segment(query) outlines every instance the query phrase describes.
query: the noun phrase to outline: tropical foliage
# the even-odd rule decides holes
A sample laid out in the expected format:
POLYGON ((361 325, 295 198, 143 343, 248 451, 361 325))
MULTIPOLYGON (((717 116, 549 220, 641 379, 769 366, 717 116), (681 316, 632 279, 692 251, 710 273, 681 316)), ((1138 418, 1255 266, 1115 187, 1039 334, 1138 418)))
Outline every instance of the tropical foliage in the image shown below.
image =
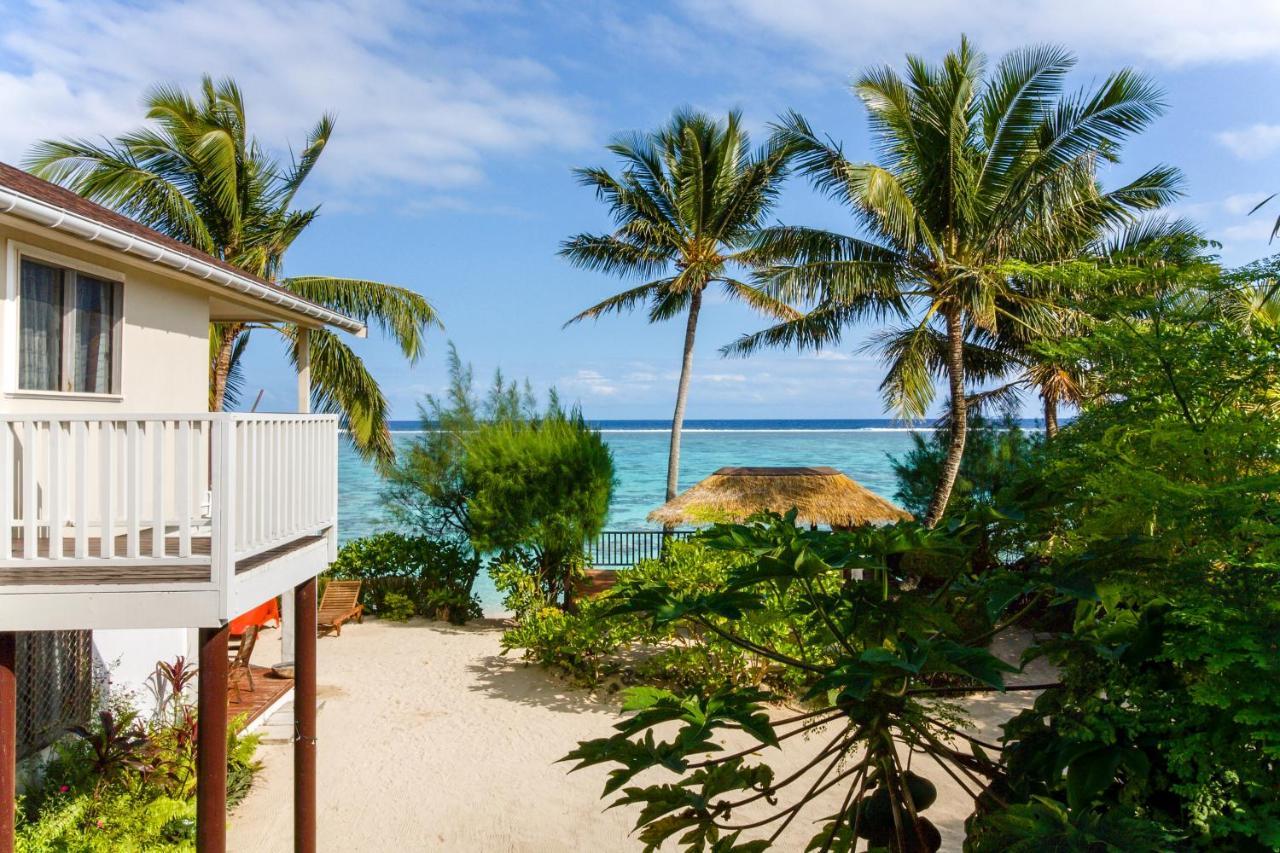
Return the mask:
MULTIPOLYGON (((144 721, 124 700, 110 702, 90 724, 73 728, 69 737, 55 744, 55 756, 42 768, 39 781, 18 803, 17 849, 34 853, 103 853, 119 851, 190 850, 195 844, 197 716, 185 689, 197 673, 180 657, 175 662, 158 664, 156 677, 163 701, 152 718, 144 721)), ((233 805, 243 800, 260 765, 253 758, 259 738, 240 734, 245 720, 239 717, 228 726, 227 801, 233 805)))
MULTIPOLYGON (((326 114, 310 131, 298 156, 283 166, 250 134, 242 92, 233 80, 214 81, 206 76, 196 97, 175 87, 157 86, 147 97, 147 118, 154 124, 101 144, 85 140, 47 141, 38 144, 27 161, 32 171, 243 270, 273 282, 305 298, 382 329, 412 362, 423 353, 425 332, 440 323, 431 304, 411 289, 357 279, 327 276, 284 277, 285 253, 319 214, 319 207, 295 208, 296 197, 316 165, 334 130, 334 119, 326 114)), ((393 456, 387 425, 387 402, 364 363, 335 333, 314 329, 309 333, 313 406, 319 411, 340 412, 358 450, 385 463, 393 456)), ((251 333, 259 323, 215 323, 210 330, 210 409, 216 412, 237 403, 243 387, 242 359, 251 333)), ((287 325, 272 325, 285 339, 291 361, 298 359, 298 329, 287 325)))
POLYGON ((481 561, 465 544, 453 539, 443 539, 427 536, 411 536, 389 531, 349 541, 343 545, 325 577, 332 579, 357 579, 362 581, 360 599, 367 613, 381 617, 398 619, 416 615, 458 623, 482 616, 482 610, 472 588, 481 568, 481 561))
MULTIPOLYGON (((601 621, 641 619, 658 628, 710 631, 794 677, 759 686, 691 684, 675 688, 652 677, 626 695, 629 715, 615 736, 582 743, 567 759, 612 768, 604 791, 618 804, 638 806, 637 829, 650 850, 669 839, 690 850, 763 850, 804 813, 822 807, 810 850, 852 850, 858 841, 895 851, 938 849, 941 837, 925 812, 942 784, 973 798, 965 845, 969 850, 1274 849, 1280 842, 1275 780, 1280 769, 1277 638, 1280 634, 1279 422, 1280 336, 1257 299, 1258 282, 1275 278, 1273 262, 1222 274, 1208 257, 1172 266, 1066 263, 1043 273, 1059 284, 1073 279, 1088 294, 1089 332, 1045 346, 1046 356, 1090 374, 1095 393, 1056 440, 1036 445, 1014 433, 978 427, 977 453, 944 525, 932 530, 913 524, 848 532, 805 531, 778 517, 710 531, 701 544, 736 554, 721 582, 691 590, 658 583, 628 588, 600 614, 601 621), (954 697, 1025 688, 1036 692, 996 739, 979 739, 954 697), (803 647, 756 640, 739 631, 780 585, 799 597, 788 609, 803 647), (1019 624, 1038 631, 1021 660, 997 659, 985 646, 1019 624), (820 738, 799 770, 779 771, 771 755, 820 738), (1054 677, 1032 684, 1018 670, 1039 659, 1054 677), (775 703, 788 697, 802 707, 784 713, 775 703)), ((920 501, 945 452, 944 438, 918 446, 897 464, 905 495, 920 501)))
POLYGON ((1075 59, 1063 48, 1041 46, 1013 51, 988 70, 983 56, 964 39, 938 66, 910 56, 903 74, 889 67, 871 69, 858 77, 853 89, 867 110, 877 162, 854 162, 797 113, 788 114, 776 128, 774 146, 795 152, 796 163, 818 190, 845 204, 864 237, 805 227, 778 226, 759 233, 762 289, 772 297, 810 307, 804 315, 740 339, 729 351, 743 354, 767 346, 819 347, 839 340, 849 324, 863 320, 902 322, 872 341, 889 366, 882 388, 887 404, 906 417, 923 417, 934 397, 935 379, 945 378, 949 396, 950 444, 924 520, 932 525, 942 516, 958 473, 967 434, 966 402, 972 386, 998 378, 1010 367, 1008 352, 1025 341, 1059 333, 1071 301, 1037 280, 1008 274, 1004 264, 1012 259, 1039 264, 1078 257, 1092 240, 1175 198, 1180 177, 1172 167, 1155 167, 1109 192, 1098 185, 1097 166, 1117 161, 1122 141, 1145 128, 1164 108, 1159 89, 1128 68, 1110 75, 1096 89, 1065 95, 1062 88, 1075 59), (966 359, 966 343, 979 345, 966 359))
POLYGON ((758 237, 788 169, 789 150, 773 143, 753 153, 739 113, 731 112, 723 123, 696 112, 677 111, 665 127, 647 134, 634 134, 617 138, 608 148, 621 161, 622 171, 616 174, 601 168, 578 169, 579 183, 592 189, 607 206, 617 229, 608 235, 580 234, 565 241, 560 253, 578 267, 621 276, 648 279, 585 310, 569 322, 646 307, 650 323, 685 317, 685 335, 672 427, 667 479, 667 501, 678 492, 680 438, 689 388, 697 327, 706 289, 717 285, 730 300, 738 300, 775 319, 795 318, 796 312, 746 279, 752 265, 768 255, 758 237))
POLYGON ((676 837, 689 850, 760 850, 779 838, 814 797, 836 789, 840 810, 821 820, 808 849, 851 850, 857 838, 895 850, 937 850, 938 830, 924 813, 936 798, 936 785, 913 769, 899 749, 929 756, 977 795, 1004 774, 998 760, 983 751, 983 742, 963 733, 965 716, 948 698, 954 693, 1006 688, 1004 675, 1016 669, 984 649, 985 640, 1025 612, 1015 605, 1023 594, 1090 596, 1075 578, 1040 572, 1016 574, 1003 568, 979 569, 968 559, 980 530, 1001 520, 988 512, 933 531, 915 522, 843 532, 797 529, 794 517, 766 516, 751 524, 714 527, 702 541, 737 557, 719 589, 687 591, 655 583, 633 590, 614 605, 613 612, 641 617, 655 626, 679 626, 713 633, 749 657, 788 671, 803 707, 778 719, 765 704, 777 696, 753 686, 681 693, 655 687, 631 688, 624 709, 632 712, 613 737, 584 742, 566 758, 581 766, 618 765, 609 775, 604 794, 620 793, 614 804, 642 806, 636 825, 648 850, 676 837), (771 600, 781 593, 795 598, 779 615, 789 621, 790 646, 749 637, 740 626, 772 608, 771 600), (824 744, 799 770, 778 774, 767 761, 771 749, 798 735, 824 744), (929 556, 938 584, 903 584, 894 567, 910 556, 929 556), (726 750, 719 738, 730 733, 739 738, 726 750))

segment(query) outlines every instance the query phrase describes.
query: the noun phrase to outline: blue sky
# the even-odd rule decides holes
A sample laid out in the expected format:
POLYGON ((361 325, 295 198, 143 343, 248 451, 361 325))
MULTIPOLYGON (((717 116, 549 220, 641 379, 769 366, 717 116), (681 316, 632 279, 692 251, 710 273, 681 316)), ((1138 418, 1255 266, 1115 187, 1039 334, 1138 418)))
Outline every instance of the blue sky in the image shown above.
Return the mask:
MULTIPOLYGON (((639 314, 563 329, 563 321, 624 283, 572 269, 555 255, 559 241, 575 232, 608 228, 604 210, 569 174, 572 166, 610 163, 602 146, 617 132, 653 128, 681 104, 720 113, 740 107, 759 140, 780 111, 797 108, 856 157, 870 155, 860 107, 847 90, 850 77, 869 65, 900 62, 907 51, 938 58, 965 32, 992 57, 1018 45, 1047 40, 1068 46, 1081 60, 1072 85, 1085 85, 1126 64, 1152 75, 1167 91, 1168 113, 1148 133, 1125 148, 1123 163, 1103 175, 1111 183, 1158 162, 1177 164, 1187 176, 1187 195, 1174 212, 1199 220, 1233 264, 1266 255, 1269 220, 1246 212, 1267 193, 1280 189, 1280 2, 1167 3, 1162 0, 1047 0, 1012 4, 1001 0, 671 0, 667 2, 318 2, 0 2, 0 159, 17 163, 37 138, 115 134, 141 124, 140 97, 153 82, 194 83, 203 72, 236 77, 246 91, 255 132, 273 148, 297 142, 324 110, 338 114, 337 131, 304 201, 324 204, 321 218, 291 251, 288 273, 360 276, 407 285, 430 297, 448 326, 412 366, 376 336, 354 343, 384 386, 396 417, 415 417, 417 400, 443 386, 446 335, 484 378, 496 367, 580 401, 591 418, 670 417, 682 330, 678 323, 650 327, 639 314)), ((881 417, 878 362, 858 349, 871 329, 853 329, 842 347, 818 356, 777 353, 726 362, 715 350, 759 322, 740 307, 713 301, 703 314, 689 413, 691 417, 881 417)), ((265 389, 264 408, 292 405, 292 379, 270 334, 258 334, 251 345, 249 387, 265 389)), ((793 179, 776 213, 778 221, 847 228, 843 211, 793 179)))

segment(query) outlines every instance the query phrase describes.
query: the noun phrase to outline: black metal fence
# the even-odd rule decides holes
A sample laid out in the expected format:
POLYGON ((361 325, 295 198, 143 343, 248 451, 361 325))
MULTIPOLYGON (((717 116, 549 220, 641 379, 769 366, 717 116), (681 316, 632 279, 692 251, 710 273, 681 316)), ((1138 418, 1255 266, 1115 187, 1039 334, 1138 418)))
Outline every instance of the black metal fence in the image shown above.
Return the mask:
POLYGON ((85 722, 94 709, 95 684, 91 632, 86 631, 19 632, 16 645, 17 685, 17 757, 21 759, 33 754, 64 735, 68 727, 85 722))
POLYGON ((629 567, 642 560, 661 558, 668 542, 688 539, 695 532, 690 530, 663 531, 658 529, 637 531, 603 531, 598 538, 588 545, 587 554, 593 566, 598 568, 629 567))

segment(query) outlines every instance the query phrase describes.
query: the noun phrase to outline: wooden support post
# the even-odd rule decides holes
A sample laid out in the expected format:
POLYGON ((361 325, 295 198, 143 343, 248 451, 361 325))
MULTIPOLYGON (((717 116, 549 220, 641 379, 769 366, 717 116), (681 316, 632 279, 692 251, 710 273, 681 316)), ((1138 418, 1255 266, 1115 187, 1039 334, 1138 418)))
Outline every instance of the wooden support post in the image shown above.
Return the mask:
POLYGON ((226 845, 226 792, 228 705, 228 645, 229 625, 218 628, 201 628, 198 686, 197 791, 197 850, 201 853, 224 853, 226 845))
POLYGON ((0 853, 13 853, 15 846, 16 750, 16 717, 17 695, 16 662, 16 633, 3 631, 0 635, 0 853))
POLYGON ((294 703, 295 719, 294 766, 294 839, 296 853, 316 853, 317 814, 316 702, 317 580, 313 577, 298 585, 294 590, 296 623, 295 686, 294 703))

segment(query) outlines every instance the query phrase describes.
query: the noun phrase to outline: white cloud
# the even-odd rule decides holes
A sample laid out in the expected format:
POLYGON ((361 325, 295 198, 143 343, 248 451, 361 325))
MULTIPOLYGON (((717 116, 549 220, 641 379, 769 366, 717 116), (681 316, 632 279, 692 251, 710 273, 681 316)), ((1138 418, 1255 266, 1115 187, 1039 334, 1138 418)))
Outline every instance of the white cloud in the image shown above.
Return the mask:
POLYGON ((458 7, 423 9, 404 0, 326 0, 322 2, 230 0, 218 3, 109 0, 92 4, 42 0, 19 14, 7 14, 0 24, 0 114, 23 119, 0 122, 0 160, 19 161, 35 140, 51 137, 113 135, 142 124, 141 97, 156 82, 194 86, 201 73, 235 77, 246 93, 252 128, 269 146, 297 145, 305 132, 325 110, 338 114, 337 130, 314 180, 361 195, 409 185, 434 190, 471 186, 485 179, 486 158, 587 142, 592 135, 575 102, 557 92, 555 74, 538 62, 498 51, 473 49, 458 7))
POLYGON ((896 0, 727 0, 684 0, 685 6, 706 23, 738 34, 795 40, 814 49, 819 58, 846 71, 876 62, 898 61, 906 51, 929 52, 954 45, 960 32, 967 33, 986 50, 997 52, 1028 43, 1046 41, 1070 45, 1087 56, 1141 58, 1167 66, 1271 58, 1280 53, 1280 4, 1269 0, 1218 0, 1209 11, 1203 4, 1162 0, 1031 0, 1013 5, 1003 0, 934 0, 906 3, 896 0))
POLYGON ((610 397, 616 395, 619 389, 618 385, 596 370, 586 369, 580 369, 573 374, 558 381, 556 387, 569 391, 568 397, 572 397, 576 394, 582 394, 599 397, 610 397))
POLYGON ((1234 216, 1247 215, 1261 202, 1268 197, 1267 193, 1256 192, 1258 193, 1243 193, 1230 195, 1221 202, 1221 207, 1225 212, 1234 216))
POLYGON ((1264 158, 1280 149, 1280 124, 1270 124, 1258 123, 1245 128, 1220 132, 1215 137, 1217 141, 1226 147, 1241 160, 1256 160, 1264 158))

